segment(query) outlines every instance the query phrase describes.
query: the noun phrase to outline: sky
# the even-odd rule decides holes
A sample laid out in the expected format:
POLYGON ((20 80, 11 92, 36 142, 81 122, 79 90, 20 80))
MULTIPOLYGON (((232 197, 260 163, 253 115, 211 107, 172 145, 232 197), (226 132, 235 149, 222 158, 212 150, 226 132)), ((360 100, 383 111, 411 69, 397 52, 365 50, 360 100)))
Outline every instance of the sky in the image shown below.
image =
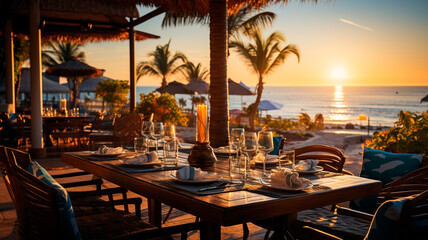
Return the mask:
MULTIPOLYGON (((399 86, 403 85, 424 86, 428 85, 428 13, 428 0, 333 0, 328 2, 320 1, 316 4, 312 3, 302 3, 292 0, 288 5, 277 4, 266 7, 264 11, 271 11, 277 14, 277 18, 272 27, 264 29, 265 38, 275 30, 284 34, 287 44, 296 44, 299 50, 301 58, 299 63, 294 55, 289 55, 285 62, 269 75, 265 77, 266 86, 347 86, 360 85, 365 86, 378 85, 399 86)), ((136 63, 150 60, 147 55, 159 45, 164 45, 171 39, 170 50, 183 52, 192 63, 201 63, 204 67, 209 68, 209 27, 197 25, 161 28, 163 14, 135 27, 139 30, 157 35, 161 38, 136 42, 136 63)), ((104 75, 116 79, 129 80, 129 41, 119 42, 87 43, 82 50, 86 53, 86 60, 90 65, 107 70, 104 75)), ((241 56, 232 50, 228 63, 228 76, 236 82, 241 81, 250 86, 257 85, 257 77, 241 56)), ((138 80, 138 86, 159 86, 162 79, 150 76, 138 80)), ((168 82, 175 80, 186 83, 185 78, 180 74, 168 76, 168 82)), ((144 15, 153 9, 142 8, 139 15, 144 15)))

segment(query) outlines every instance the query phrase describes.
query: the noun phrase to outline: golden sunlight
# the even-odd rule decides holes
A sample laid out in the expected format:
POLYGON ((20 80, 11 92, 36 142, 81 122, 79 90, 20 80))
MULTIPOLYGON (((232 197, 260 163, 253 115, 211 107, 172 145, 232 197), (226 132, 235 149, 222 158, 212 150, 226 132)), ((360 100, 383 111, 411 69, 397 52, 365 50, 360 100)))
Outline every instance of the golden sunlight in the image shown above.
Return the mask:
POLYGON ((347 73, 345 69, 341 67, 337 67, 333 69, 331 73, 331 77, 334 79, 338 80, 342 80, 348 77, 347 73))

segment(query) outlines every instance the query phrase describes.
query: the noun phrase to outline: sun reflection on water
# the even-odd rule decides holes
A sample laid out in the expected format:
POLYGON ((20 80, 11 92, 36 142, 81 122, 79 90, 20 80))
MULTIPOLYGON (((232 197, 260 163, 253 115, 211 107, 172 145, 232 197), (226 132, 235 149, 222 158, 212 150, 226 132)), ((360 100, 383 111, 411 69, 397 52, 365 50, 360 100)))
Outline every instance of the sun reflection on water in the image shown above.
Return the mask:
POLYGON ((335 89, 333 97, 333 101, 331 105, 332 108, 330 116, 329 114, 330 121, 335 122, 343 122, 350 119, 347 108, 347 105, 344 98, 344 94, 343 87, 341 86, 336 86, 335 89))

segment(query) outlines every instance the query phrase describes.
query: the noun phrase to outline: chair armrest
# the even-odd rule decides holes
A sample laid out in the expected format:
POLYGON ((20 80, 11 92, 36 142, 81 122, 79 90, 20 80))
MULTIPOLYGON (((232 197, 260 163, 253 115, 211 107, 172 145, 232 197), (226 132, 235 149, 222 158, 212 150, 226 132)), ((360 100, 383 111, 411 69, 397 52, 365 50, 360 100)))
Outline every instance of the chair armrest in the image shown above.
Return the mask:
POLYGON ((342 173, 346 175, 350 175, 352 176, 355 175, 351 172, 347 170, 343 169, 342 168, 342 173))
POLYGON ((191 223, 173 226, 161 228, 151 228, 135 232, 123 237, 117 239, 150 239, 155 237, 166 236, 173 234, 181 233, 182 235, 181 239, 186 239, 187 237, 187 232, 195 230, 201 230, 202 226, 203 226, 204 222, 193 222, 195 223, 191 223))
POLYGON ((100 196, 116 194, 122 193, 120 194, 126 194, 128 190, 126 188, 118 187, 116 188, 111 188, 98 190, 86 191, 78 191, 72 192, 74 191, 68 191, 70 197, 75 198, 81 198, 93 196, 100 196))
POLYGON ((87 172, 81 171, 78 172, 74 172, 63 174, 52 175, 53 178, 64 178, 71 177, 80 176, 92 174, 87 172))
POLYGON ((305 239, 318 240, 342 240, 342 238, 340 238, 331 234, 325 232, 309 226, 303 226, 302 229, 302 233, 305 237, 305 239))
POLYGON ((374 215, 363 212, 355 210, 348 208, 341 207, 337 207, 337 214, 340 214, 355 217, 363 219, 370 221, 373 219, 373 216, 374 215))
POLYGON ((65 187, 63 188, 68 188, 84 186, 92 185, 96 185, 97 189, 101 189, 101 186, 103 183, 102 179, 92 179, 94 180, 89 180, 76 182, 66 183, 62 183, 61 186, 65 187))

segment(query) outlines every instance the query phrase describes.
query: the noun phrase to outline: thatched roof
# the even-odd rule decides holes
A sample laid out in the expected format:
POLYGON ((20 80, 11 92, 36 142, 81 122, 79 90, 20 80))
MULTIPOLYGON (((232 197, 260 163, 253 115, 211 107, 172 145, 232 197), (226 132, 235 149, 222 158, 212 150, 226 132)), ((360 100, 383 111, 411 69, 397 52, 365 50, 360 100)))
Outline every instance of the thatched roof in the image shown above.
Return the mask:
POLYGON ((198 92, 200 94, 208 94, 209 92, 209 84, 203 80, 201 79, 192 80, 192 81, 186 85, 185 84, 185 88, 189 90, 194 92, 198 92))
POLYGON ((228 80, 229 88, 229 95, 255 95, 255 93, 250 90, 242 85, 235 82, 229 78, 228 80))
MULTIPOLYGON (((79 92, 95 92, 96 87, 98 87, 98 84, 103 81, 110 80, 115 80, 106 76, 99 76, 101 77, 87 78, 83 79, 80 85, 79 92)), ((61 85, 66 86, 72 88, 73 88, 73 83, 71 82, 67 83, 64 83, 61 85)))
MULTIPOLYGON (((129 3, 142 5, 147 6, 164 7, 165 9, 174 13, 187 14, 207 15, 209 12, 209 0, 182 0, 178 1, 174 0, 112 0, 120 3, 129 3)), ((266 6, 276 3, 280 3, 287 4, 290 0, 228 0, 228 13, 233 14, 237 13, 242 7, 246 7, 252 9, 259 9, 266 6)), ((315 2, 318 0, 300 0, 305 1, 315 2)))
POLYGON ((164 88, 160 87, 155 90, 161 93, 167 93, 175 95, 176 94, 192 94, 195 92, 186 88, 186 87, 187 86, 182 83, 175 81, 168 83, 164 88))
POLYGON ((98 69, 78 60, 71 60, 73 61, 68 61, 54 66, 47 69, 46 72, 47 74, 55 76, 74 77, 97 77, 102 76, 103 73, 101 69, 98 69))
MULTIPOLYGON (((49 40, 75 42, 80 43, 88 41, 90 42, 112 40, 129 40, 129 23, 128 19, 140 17, 135 4, 126 4, 113 1, 89 0, 40 0, 40 15, 42 22, 42 40, 49 40)), ((28 35, 28 22, 29 10, 25 0, 15 0, 10 7, 2 1, 0 5, 2 12, 6 12, 11 17, 15 36, 21 38, 26 38, 28 35)), ((135 31, 135 40, 139 41, 151 38, 160 38, 157 36, 139 31, 135 31)))

